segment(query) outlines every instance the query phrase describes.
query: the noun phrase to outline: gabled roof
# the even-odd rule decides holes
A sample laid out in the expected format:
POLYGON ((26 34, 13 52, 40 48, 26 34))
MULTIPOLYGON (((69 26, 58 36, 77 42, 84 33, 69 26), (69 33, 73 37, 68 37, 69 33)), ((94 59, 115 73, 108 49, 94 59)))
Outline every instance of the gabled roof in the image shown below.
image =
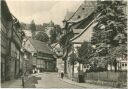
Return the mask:
POLYGON ((55 43, 51 44, 51 47, 54 48, 58 45, 58 43, 55 43))
POLYGON ((59 43, 55 43, 51 45, 52 48, 58 51, 63 52, 63 50, 60 46, 59 43))
POLYGON ((67 11, 65 17, 64 21, 65 19, 66 21, 69 20, 74 13, 75 12, 67 11))
POLYGON ((13 18, 11 13, 5 0, 2 0, 1 3, 1 15, 4 19, 8 20, 12 20, 13 18))
POLYGON ((95 1, 84 1, 82 5, 79 5, 81 6, 77 9, 76 13, 75 11, 74 14, 66 21, 71 22, 75 22, 75 23, 80 21, 86 18, 91 14, 93 13, 96 8, 97 4, 97 2, 95 1))
POLYGON ((88 30, 84 31, 84 29, 81 30, 83 31, 83 34, 81 34, 81 32, 78 35, 75 35, 75 37, 74 37, 75 39, 72 42, 77 43, 79 42, 79 43, 83 43, 84 41, 87 41, 90 42, 91 40, 93 29, 91 28, 88 29, 88 30), (78 38, 77 36, 79 36, 78 38), (81 35, 80 34, 81 34, 81 35), (80 36, 79 35, 80 35, 80 36), (75 37, 76 37, 76 38, 75 37))
MULTIPOLYGON (((100 14, 98 14, 95 18, 95 19, 93 19, 83 30, 82 28, 78 35, 76 35, 70 40, 73 41, 80 41, 80 39, 84 39, 87 40, 84 38, 80 38, 83 36, 81 35, 87 34, 86 38, 90 37, 89 33, 90 35, 92 32, 92 28, 90 29, 88 28, 92 26, 93 27, 98 23, 95 23, 95 22, 96 18, 100 16, 100 14), (88 31, 89 30, 91 31, 88 31)), ((78 30, 79 30, 79 29, 78 28, 78 30)), ((84 35, 84 37, 85 37, 85 36, 84 35)))
POLYGON ((37 41, 39 40, 34 40, 31 38, 29 38, 30 41, 34 48, 39 52, 50 54, 54 54, 53 53, 50 49, 50 47, 48 47, 48 46, 45 42, 37 41))
POLYGON ((92 27, 92 24, 93 26, 96 19, 100 14, 97 13, 97 14, 98 15, 94 14, 94 10, 95 11, 97 6, 97 2, 95 1, 84 1, 84 2, 77 10, 74 14, 69 20, 68 22, 72 22, 75 24, 71 25, 74 27, 72 27, 73 29, 73 33, 78 33, 70 40, 73 42, 83 42, 83 40, 88 41, 90 41, 90 39, 92 32, 92 28, 90 30, 90 26, 92 27), (88 31, 89 30, 91 31, 88 31))

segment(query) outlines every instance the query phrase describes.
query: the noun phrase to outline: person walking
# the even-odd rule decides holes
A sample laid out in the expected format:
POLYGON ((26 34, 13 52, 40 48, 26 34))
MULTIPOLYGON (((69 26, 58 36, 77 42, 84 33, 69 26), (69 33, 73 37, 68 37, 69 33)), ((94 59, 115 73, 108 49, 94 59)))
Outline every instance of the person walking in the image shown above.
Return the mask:
POLYGON ((62 73, 61 71, 61 77, 63 80, 64 75, 63 71, 62 73))

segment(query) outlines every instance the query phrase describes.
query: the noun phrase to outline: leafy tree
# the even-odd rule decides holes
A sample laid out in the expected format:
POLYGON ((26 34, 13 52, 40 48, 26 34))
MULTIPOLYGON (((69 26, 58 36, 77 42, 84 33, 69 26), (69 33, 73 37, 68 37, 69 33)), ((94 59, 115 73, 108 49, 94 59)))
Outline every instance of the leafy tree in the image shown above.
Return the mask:
MULTIPOLYGON (((109 58, 112 63, 112 60, 115 67, 115 71, 116 69, 116 65, 117 67, 116 63, 117 65, 116 58, 119 56, 114 54, 117 54, 119 50, 117 52, 117 48, 118 49, 122 50, 123 49, 121 45, 126 44, 127 38, 127 32, 126 34, 127 28, 126 29, 127 25, 127 23, 126 25, 127 21, 126 14, 125 8, 126 10, 126 4, 127 6, 126 2, 122 1, 102 1, 98 3, 98 7, 97 12, 98 12, 102 14, 98 17, 97 21, 97 25, 94 28, 93 33, 94 31, 92 38, 92 44, 97 46, 96 51, 98 53, 97 57, 99 58, 97 59, 102 59, 102 58, 106 60, 107 59, 109 58), (110 45, 110 47, 107 46, 110 45)), ((125 49, 127 48, 123 46, 125 49)))
POLYGON ((91 58, 93 53, 93 49, 91 43, 85 41, 79 49, 78 47, 78 58, 79 56, 78 62, 84 64, 88 64, 89 62, 90 57, 91 58))
POLYGON ((49 38, 47 34, 43 32, 41 32, 37 33, 34 37, 34 39, 44 42, 48 42, 49 40, 49 38))
POLYGON ((50 31, 50 36, 51 34, 50 41, 52 43, 53 43, 57 42, 60 38, 60 36, 62 33, 61 27, 59 25, 55 25, 53 30, 50 31))
POLYGON ((30 24, 30 27, 32 35, 33 37, 35 35, 36 27, 34 20, 32 20, 30 24))
POLYGON ((73 53, 70 55, 69 62, 71 65, 74 65, 77 60, 77 57, 75 53, 73 53))
POLYGON ((55 43, 56 42, 57 34, 55 29, 51 30, 50 33, 51 37, 50 35, 50 41, 51 43, 55 43))
POLYGON ((72 66, 72 76, 74 76, 74 65, 76 64, 77 58, 76 54, 74 53, 73 53, 70 55, 69 62, 72 66))
POLYGON ((127 44, 122 44, 117 47, 114 47, 109 50, 109 60, 110 58, 109 63, 114 65, 115 67, 115 71, 117 71, 117 66, 116 68, 118 60, 116 60, 117 56, 119 58, 126 59, 127 57, 127 44))
POLYGON ((70 32, 68 28, 67 30, 67 26, 68 26, 67 24, 66 27, 60 32, 63 32, 63 34, 61 34, 59 41, 60 46, 63 48, 64 58, 63 56, 64 64, 64 73, 67 73, 67 64, 66 59, 67 61, 68 54, 72 48, 72 44, 71 44, 70 40, 73 36, 73 32, 70 32))
POLYGON ((119 41, 122 42, 124 42, 125 41, 127 36, 126 33, 126 20, 127 22, 126 14, 124 12, 124 7, 125 7, 123 3, 124 2, 118 1, 104 1, 99 4, 99 8, 103 8, 100 10, 101 14, 100 16, 97 20, 98 24, 95 27, 93 31, 94 31, 94 33, 92 39, 92 43, 95 44, 100 43, 104 43, 111 44, 115 46, 118 46, 119 41))
POLYGON ((103 50, 98 50, 94 49, 91 43, 90 42, 86 42, 86 40, 78 50, 78 54, 79 58, 77 61, 80 63, 85 64, 89 64, 91 67, 89 71, 102 71, 106 70, 107 65, 105 64, 107 64, 107 60, 106 57, 102 56, 105 55, 107 52, 105 47, 103 50), (95 52, 98 51, 100 52, 95 52))

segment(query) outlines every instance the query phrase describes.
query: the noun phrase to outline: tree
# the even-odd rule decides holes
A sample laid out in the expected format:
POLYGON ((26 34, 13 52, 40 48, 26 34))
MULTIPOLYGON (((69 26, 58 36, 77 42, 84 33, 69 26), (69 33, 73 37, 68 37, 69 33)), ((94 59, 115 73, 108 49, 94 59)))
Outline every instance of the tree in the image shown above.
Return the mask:
POLYGON ((108 57, 112 60, 109 60, 111 64, 112 62, 115 67, 115 71, 117 71, 117 64, 118 60, 116 60, 117 56, 119 58, 126 59, 127 57, 127 44, 122 44, 117 47, 114 47, 109 50, 109 53, 110 57, 108 57))
POLYGON ((77 57, 75 53, 73 53, 70 55, 69 62, 72 66, 72 75, 74 78, 74 66, 77 60, 77 57))
POLYGON ((77 57, 75 53, 73 53, 70 55, 69 62, 72 66, 73 65, 75 65, 73 64, 77 61, 77 57))
POLYGON ((49 38, 47 34, 43 32, 41 32, 37 33, 34 37, 34 39, 44 42, 48 42, 49 40, 49 38))
POLYGON ((51 37, 50 35, 50 41, 51 43, 55 43, 56 42, 57 34, 55 29, 51 30, 50 33, 51 37))
POLYGON ((36 27, 34 20, 32 20, 30 24, 30 27, 32 35, 33 37, 35 35, 36 27))
MULTIPOLYGON (((97 50, 94 48, 93 47, 91 43, 90 42, 86 42, 86 40, 79 49, 78 47, 78 57, 79 57, 77 61, 82 64, 87 64, 85 65, 89 64, 91 67, 89 71, 102 71, 106 70, 107 65, 106 67, 107 60, 106 57, 102 56, 104 55, 108 52, 106 50, 108 49, 105 48, 101 50, 97 50)), ((101 47, 98 49, 101 49, 102 45, 101 47)))
POLYGON ((62 31, 60 25, 55 25, 53 30, 50 31, 50 36, 51 34, 50 41, 51 43, 55 43, 55 42, 59 41, 60 37, 60 36, 62 33, 62 31))
POLYGON ((64 57, 62 58, 64 62, 64 73, 67 73, 67 64, 66 59, 67 61, 68 54, 70 51, 72 47, 72 45, 70 39, 74 36, 73 32, 70 31, 70 28, 68 28, 68 23, 67 23, 65 28, 61 31, 65 32, 62 34, 61 35, 59 41, 60 46, 63 48, 64 57))
POLYGON ((78 47, 78 55, 79 59, 78 62, 84 64, 89 64, 89 59, 91 58, 93 51, 93 50, 92 46, 90 42, 86 42, 86 40, 79 49, 78 47))
POLYGON ((123 3, 124 2, 118 1, 105 1, 103 2, 102 2, 99 4, 102 9, 101 11, 100 9, 100 13, 102 11, 101 15, 100 16, 97 20, 98 24, 95 27, 93 31, 94 31, 94 33, 92 39, 92 43, 95 44, 100 43, 104 43, 111 44, 115 46, 118 46, 118 42, 122 40, 122 41, 125 40, 126 40, 126 26, 127 28, 126 23, 127 20, 126 15, 123 10, 124 10, 124 6, 125 7, 123 3), (120 39, 116 39, 118 35, 119 37, 120 35, 120 39))
POLYGON ((126 4, 127 6, 126 2, 122 1, 102 1, 98 3, 98 7, 97 12, 98 12, 102 14, 98 17, 97 22, 98 24, 94 27, 93 32, 94 32, 92 38, 92 43, 93 45, 97 45, 97 50, 96 48, 98 55, 97 57, 101 57, 100 58, 104 57, 104 59, 105 59, 109 58, 111 62, 112 60, 114 65, 115 67, 115 71, 117 67, 116 58, 119 56, 115 55, 111 55, 114 53, 114 54, 119 53, 115 50, 121 47, 120 46, 123 44, 126 44, 127 38, 127 32, 126 34, 127 28, 126 29, 127 25, 127 21, 125 9, 126 9, 126 4), (110 45, 110 47, 109 47, 106 45, 110 45))

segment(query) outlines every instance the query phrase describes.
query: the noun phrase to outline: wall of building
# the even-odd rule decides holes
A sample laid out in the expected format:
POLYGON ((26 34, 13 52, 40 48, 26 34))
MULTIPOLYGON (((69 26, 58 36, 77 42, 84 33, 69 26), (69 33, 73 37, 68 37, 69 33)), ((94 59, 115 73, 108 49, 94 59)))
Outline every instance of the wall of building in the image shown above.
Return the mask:
POLYGON ((25 41, 23 46, 25 46, 23 47, 29 51, 29 52, 34 53, 36 51, 34 47, 32 45, 28 38, 25 39, 23 39, 28 41, 25 41))
POLYGON ((63 62, 62 58, 57 58, 57 68, 59 73, 63 71, 64 71, 64 60, 63 62))
POLYGON ((52 29, 53 31, 54 27, 46 27, 46 31, 45 29, 47 35, 49 36, 47 37, 51 37, 50 33, 52 29))
POLYGON ((46 61, 45 64, 47 68, 46 69, 45 67, 46 71, 52 71, 50 72, 55 71, 56 65, 56 61, 46 61))
POLYGON ((90 26, 88 27, 90 28, 86 29, 86 30, 85 32, 83 28, 84 33, 77 38, 78 39, 73 40, 74 43, 79 43, 77 42, 81 43, 85 41, 91 42, 91 38, 93 33, 93 30, 94 26, 98 23, 94 23, 90 26))
POLYGON ((67 61, 67 76, 68 78, 72 78, 72 66, 69 62, 69 58, 68 56, 66 63, 67 61))
MULTIPOLYGON (((121 61, 117 63, 117 70, 122 71, 126 71, 127 69, 127 61, 121 61)), ((109 70, 110 70, 114 71, 115 69, 115 67, 114 66, 109 64, 107 68, 109 70)))
POLYGON ((37 68, 38 68, 41 69, 39 68, 44 69, 45 67, 45 61, 42 59, 37 59, 37 68))
POLYGON ((31 30, 27 29, 25 30, 23 30, 26 36, 31 37, 32 37, 32 35, 31 30))
POLYGON ((2 67, 1 65, 2 69, 1 68, 2 72, 1 74, 2 78, 2 81, 7 80, 9 80, 17 77, 19 73, 20 65, 20 57, 21 53, 20 52, 22 41, 21 33, 17 32, 20 30, 14 27, 16 26, 14 24, 12 29, 12 21, 8 21, 3 18, 1 18, 2 20, 1 28, 2 26, 1 31, 1 48, 2 46, 1 50, 2 56, 1 55, 2 61, 2 67), (13 31, 13 35, 12 33, 13 31))
POLYGON ((10 72, 11 74, 11 78, 15 77, 14 78, 18 76, 20 68, 20 50, 16 48, 16 46, 12 41, 11 46, 11 57, 13 57, 12 61, 11 62, 13 63, 9 64, 12 66, 10 67, 12 71, 10 72), (13 76, 14 77, 12 77, 12 76, 13 76))
POLYGON ((8 42, 8 40, 6 36, 7 36, 7 30, 8 30, 4 24, 5 23, 1 22, 0 36, 1 42, 0 41, 1 48, 0 46, 1 50, 1 80, 4 81, 5 79, 5 62, 7 54, 8 42))
POLYGON ((37 63, 36 58, 37 57, 32 56, 32 61, 33 63, 31 64, 36 65, 36 61, 37 63))

